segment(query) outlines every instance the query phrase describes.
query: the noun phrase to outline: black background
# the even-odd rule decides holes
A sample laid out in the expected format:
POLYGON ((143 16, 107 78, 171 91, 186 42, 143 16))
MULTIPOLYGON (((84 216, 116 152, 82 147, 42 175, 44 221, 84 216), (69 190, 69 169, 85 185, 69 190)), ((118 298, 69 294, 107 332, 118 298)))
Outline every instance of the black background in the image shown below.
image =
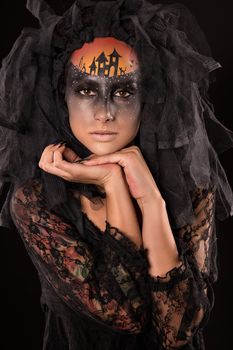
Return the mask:
MULTIPOLYGON (((1 315, 5 330, 2 334, 2 349, 12 350, 16 348, 27 350, 41 350, 44 324, 39 302, 40 294, 40 288, 36 272, 17 233, 6 230, 1 230, 1 288, 2 292, 1 315)), ((227 127, 233 130, 232 110, 233 92, 232 85, 233 70, 232 66, 233 58, 233 51, 232 28, 233 18, 230 0, 214 1, 209 0, 201 1, 178 1, 188 6, 197 19, 205 33, 211 47, 213 56, 224 68, 217 70, 217 82, 210 87, 211 100, 214 104, 217 118, 227 127)), ((218 254, 219 276, 218 280, 214 287, 215 293, 215 305, 208 326, 205 330, 206 350, 213 350, 229 348, 231 343, 232 321, 231 323, 233 289, 230 283, 232 262, 233 224, 232 217, 220 223, 218 234, 218 254)), ((37 25, 37 22, 25 8, 26 0, 17 1, 13 2, 7 1, 1 1, 0 8, 0 59, 6 56, 23 27, 37 25)), ((229 150, 219 157, 230 182, 233 189, 233 151, 229 150)), ((48 1, 59 14, 70 5, 73 1, 61 0, 53 1, 48 1)), ((172 3, 175 1, 158 1, 162 3, 172 3)))

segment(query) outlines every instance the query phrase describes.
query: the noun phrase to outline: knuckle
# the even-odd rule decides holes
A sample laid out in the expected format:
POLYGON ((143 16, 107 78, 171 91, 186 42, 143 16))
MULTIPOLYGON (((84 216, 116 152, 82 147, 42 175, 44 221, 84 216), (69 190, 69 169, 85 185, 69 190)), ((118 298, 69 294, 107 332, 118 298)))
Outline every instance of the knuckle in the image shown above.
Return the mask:
POLYGON ((133 150, 139 150, 139 147, 135 145, 132 145, 130 148, 133 150))
POLYGON ((62 160, 56 160, 58 159, 54 160, 53 165, 55 166, 53 167, 59 168, 60 167, 62 162, 60 161, 62 160))
POLYGON ((48 168, 47 164, 44 164, 42 170, 43 168, 43 170, 48 172, 48 168))
POLYGON ((111 168, 111 171, 113 175, 116 174, 118 174, 120 172, 121 174, 122 170, 121 166, 117 164, 113 164, 111 168))
POLYGON ((41 169, 44 169, 45 165, 44 162, 40 161, 38 164, 41 169))
POLYGON ((133 153, 134 151, 137 155, 139 153, 140 155, 141 151, 140 148, 137 146, 132 146, 133 153))
POLYGON ((134 160, 135 159, 137 155, 135 151, 130 151, 128 155, 129 160, 134 160))
POLYGON ((136 146, 133 146, 135 147, 131 150, 131 154, 132 153, 134 157, 138 157, 143 155, 142 154, 140 148, 136 146))

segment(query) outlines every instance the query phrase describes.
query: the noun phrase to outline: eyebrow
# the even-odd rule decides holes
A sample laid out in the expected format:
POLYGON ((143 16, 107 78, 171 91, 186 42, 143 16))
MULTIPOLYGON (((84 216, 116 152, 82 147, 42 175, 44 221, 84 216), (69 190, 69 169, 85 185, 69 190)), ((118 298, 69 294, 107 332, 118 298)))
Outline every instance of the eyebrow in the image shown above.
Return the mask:
POLYGON ((125 77, 125 79, 121 80, 113 81, 112 86, 112 87, 116 89, 116 88, 129 87, 137 88, 138 86, 138 82, 136 81, 131 77, 125 77))
MULTIPOLYGON (((138 86, 138 82, 135 81, 132 76, 125 76, 124 78, 122 77, 111 77, 109 80, 111 87, 116 89, 119 88, 126 87, 137 88, 138 86)), ((91 87, 94 88, 98 88, 99 86, 99 80, 98 82, 94 80, 87 76, 83 76, 85 77, 81 77, 74 79, 73 80, 79 85, 87 84, 91 87)))
POLYGON ((93 80, 86 78, 88 77, 85 77, 81 78, 77 78, 72 80, 75 82, 75 85, 78 85, 89 84, 87 85, 93 88, 97 88, 99 87, 99 83, 93 80))

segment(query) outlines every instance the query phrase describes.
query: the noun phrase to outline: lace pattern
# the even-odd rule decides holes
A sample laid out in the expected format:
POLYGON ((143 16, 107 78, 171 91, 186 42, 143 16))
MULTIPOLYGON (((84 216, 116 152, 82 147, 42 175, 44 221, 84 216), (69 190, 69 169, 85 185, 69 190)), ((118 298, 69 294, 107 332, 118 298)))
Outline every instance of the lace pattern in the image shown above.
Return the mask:
POLYGON ((209 318, 209 314, 212 307, 214 298, 211 283, 216 280, 217 273, 216 270, 216 236, 214 222, 215 196, 213 188, 207 189, 201 187, 192 192, 192 201, 195 214, 195 222, 185 226, 175 232, 174 233, 180 257, 182 261, 181 265, 167 272, 166 277, 151 278, 154 305, 153 309, 153 323, 158 332, 161 336, 161 345, 166 349, 176 349, 192 341, 193 335, 199 330, 205 326, 209 318))
MULTIPOLYGON (((146 309, 147 303, 144 294, 138 294, 135 290, 137 276, 131 275, 129 268, 124 261, 120 247, 116 251, 107 245, 107 238, 101 241, 98 246, 89 245, 80 239, 73 239, 79 235, 73 233, 74 228, 53 213, 46 210, 46 202, 42 194, 42 185, 38 180, 33 180, 17 190, 12 197, 11 208, 12 216, 30 255, 36 267, 47 279, 58 294, 71 308, 77 312, 86 310, 89 314, 115 328, 135 333, 140 332, 146 321, 146 309), (121 260, 118 259, 121 254, 121 260)), ((137 256, 131 255, 131 264, 137 266, 136 260, 137 256)))
MULTIPOLYGON (((175 349, 193 343, 193 336, 199 334, 207 322, 214 298, 211 284, 217 279, 216 256, 216 238, 214 220, 214 214, 215 194, 213 189, 197 188, 192 194, 193 206, 196 217, 193 223, 174 231, 180 259, 179 264, 162 276, 153 277, 148 274, 149 263, 147 257, 147 250, 142 247, 138 248, 123 232, 106 221, 106 232, 96 232, 100 239, 91 241, 82 239, 71 225, 47 209, 46 201, 42 194, 42 186, 39 180, 32 179, 15 191, 11 203, 11 211, 15 224, 21 235, 30 256, 37 269, 46 279, 62 300, 76 312, 83 312, 116 330, 132 333, 140 333, 150 321, 155 338, 159 340, 161 349, 175 349)), ((87 231, 87 235, 91 235, 91 231, 87 231)))

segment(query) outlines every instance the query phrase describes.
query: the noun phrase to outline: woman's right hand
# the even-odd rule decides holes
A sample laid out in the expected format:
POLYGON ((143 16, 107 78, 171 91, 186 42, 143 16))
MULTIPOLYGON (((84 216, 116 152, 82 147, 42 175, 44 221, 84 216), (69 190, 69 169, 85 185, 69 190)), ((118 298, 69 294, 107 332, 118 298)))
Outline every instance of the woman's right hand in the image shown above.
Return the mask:
POLYGON ((86 166, 81 163, 76 163, 77 160, 81 159, 74 151, 64 145, 59 144, 57 145, 51 144, 46 147, 42 153, 39 163, 39 167, 43 170, 47 172, 60 177, 68 181, 81 183, 94 184, 100 187, 105 190, 106 186, 114 180, 115 182, 118 177, 123 176, 121 167, 117 164, 107 164, 90 166, 86 166))

